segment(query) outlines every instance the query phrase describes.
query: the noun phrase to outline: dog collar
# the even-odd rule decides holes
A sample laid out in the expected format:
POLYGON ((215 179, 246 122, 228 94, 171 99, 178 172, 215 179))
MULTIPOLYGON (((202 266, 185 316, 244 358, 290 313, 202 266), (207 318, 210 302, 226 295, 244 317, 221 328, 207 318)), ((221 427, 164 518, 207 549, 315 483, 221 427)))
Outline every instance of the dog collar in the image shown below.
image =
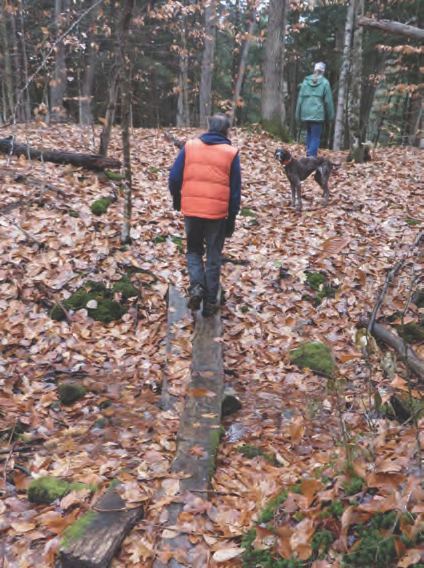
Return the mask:
POLYGON ((289 160, 286 161, 282 164, 285 169, 291 162, 292 160, 292 157, 290 157, 289 160))

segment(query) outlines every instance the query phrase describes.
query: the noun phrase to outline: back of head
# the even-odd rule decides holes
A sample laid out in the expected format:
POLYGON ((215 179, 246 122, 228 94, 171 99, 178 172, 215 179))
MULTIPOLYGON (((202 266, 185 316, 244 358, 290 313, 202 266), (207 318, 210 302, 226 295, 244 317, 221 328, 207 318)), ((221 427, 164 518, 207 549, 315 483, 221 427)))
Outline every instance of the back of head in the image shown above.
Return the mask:
POLYGON ((216 132, 223 135, 227 137, 230 126, 230 120, 226 115, 222 114, 215 114, 210 118, 208 132, 216 132))
POLYGON ((323 76, 325 71, 326 65, 322 62, 318 62, 320 63, 316 63, 314 67, 314 80, 313 78, 314 83, 316 83, 318 79, 319 76, 323 76))

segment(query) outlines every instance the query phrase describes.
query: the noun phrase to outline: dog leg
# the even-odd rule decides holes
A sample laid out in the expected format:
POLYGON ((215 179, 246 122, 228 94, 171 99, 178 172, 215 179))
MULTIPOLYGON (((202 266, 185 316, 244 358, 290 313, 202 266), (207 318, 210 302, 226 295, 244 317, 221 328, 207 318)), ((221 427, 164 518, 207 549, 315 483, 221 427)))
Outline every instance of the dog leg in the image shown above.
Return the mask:
POLYGON ((327 206, 329 199, 329 192, 328 183, 326 183, 323 187, 324 205, 325 206, 327 206))
POLYGON ((302 208, 301 189, 301 185, 299 182, 297 185, 297 206, 296 208, 299 210, 303 209, 302 208))
POLYGON ((291 187, 292 203, 292 207, 295 207, 295 202, 296 188, 295 184, 291 183, 291 187))

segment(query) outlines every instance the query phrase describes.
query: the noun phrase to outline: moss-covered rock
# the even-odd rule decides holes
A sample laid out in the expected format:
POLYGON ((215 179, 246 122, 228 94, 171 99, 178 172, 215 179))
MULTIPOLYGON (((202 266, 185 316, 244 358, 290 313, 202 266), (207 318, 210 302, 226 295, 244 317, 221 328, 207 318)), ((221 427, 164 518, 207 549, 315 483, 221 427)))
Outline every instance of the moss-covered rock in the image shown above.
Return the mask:
MULTIPOLYGON (((80 288, 69 298, 62 301, 63 306, 68 310, 76 311, 83 308, 87 309, 89 316, 95 320, 107 324, 120 319, 128 310, 113 299, 114 289, 108 289, 103 282, 88 281, 84 286, 80 288), (97 303, 97 308, 88 308, 87 306, 92 299, 97 303)), ((56 305, 52 310, 50 315, 53 320, 60 321, 66 319, 66 314, 60 305, 56 305)), ((125 282, 125 289, 129 291, 128 285, 132 286, 129 282, 125 282)))
POLYGON ((315 305, 319 305, 324 297, 334 298, 335 294, 335 289, 327 284, 327 278, 324 274, 320 273, 314 273, 306 271, 306 280, 309 286, 316 294, 316 298, 311 298, 310 296, 306 296, 305 299, 314 300, 315 305))
POLYGON ((28 488, 27 493, 28 500, 33 503, 49 504, 58 499, 61 499, 72 491, 78 491, 88 489, 95 491, 95 487, 87 485, 83 483, 71 483, 52 477, 45 476, 47 477, 41 477, 31 482, 28 488))
POLYGON ((298 366, 301 369, 306 368, 332 376, 337 367, 334 362, 330 348, 326 345, 320 342, 308 342, 291 351, 290 354, 291 362, 298 366))
POLYGON ((130 298, 135 297, 139 295, 139 291, 132 283, 128 275, 124 275, 119 281, 115 282, 112 288, 112 291, 121 293, 122 301, 126 301, 130 298))
POLYGON ((108 179, 115 181, 120 181, 125 179, 125 175, 123 174, 113 172, 109 170, 104 170, 104 172, 106 175, 108 179))
POLYGON ((256 215, 250 208, 244 207, 245 208, 241 208, 240 215, 240 216, 247 217, 251 217, 255 218, 256 216, 256 215))
POLYGON ((84 387, 80 385, 69 383, 63 383, 58 386, 59 398, 61 403, 65 405, 69 405, 74 403, 79 399, 85 396, 86 392, 84 387))
POLYGON ((106 213, 108 209, 110 204, 110 200, 109 199, 104 197, 97 200, 91 205, 90 209, 93 214, 97 216, 101 216, 105 214, 106 213))

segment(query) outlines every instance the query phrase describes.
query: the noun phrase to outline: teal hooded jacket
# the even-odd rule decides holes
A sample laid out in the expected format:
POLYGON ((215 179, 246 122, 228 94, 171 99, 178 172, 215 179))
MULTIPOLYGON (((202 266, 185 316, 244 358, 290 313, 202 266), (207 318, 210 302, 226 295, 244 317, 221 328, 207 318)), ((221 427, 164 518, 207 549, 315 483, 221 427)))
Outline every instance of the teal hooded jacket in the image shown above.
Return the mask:
POLYGON ((305 78, 301 86, 296 108, 296 123, 312 121, 313 122, 321 122, 334 119, 334 109, 332 95, 330 85, 327 79, 321 75, 318 75, 314 83, 315 75, 311 75, 305 78))

